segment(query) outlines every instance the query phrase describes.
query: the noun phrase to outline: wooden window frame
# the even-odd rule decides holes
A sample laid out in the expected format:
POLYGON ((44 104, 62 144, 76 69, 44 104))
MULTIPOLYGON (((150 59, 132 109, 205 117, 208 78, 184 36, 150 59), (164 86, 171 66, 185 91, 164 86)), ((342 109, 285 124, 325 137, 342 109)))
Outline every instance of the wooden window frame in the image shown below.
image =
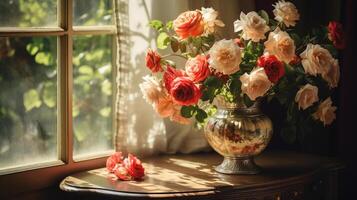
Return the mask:
MULTIPOLYGON (((115 71, 116 42, 115 44, 116 29, 115 25, 97 26, 73 26, 73 0, 57 0, 57 15, 58 27, 21 28, 9 27, 0 27, 0 37, 51 36, 57 36, 57 51, 58 57, 57 68, 58 76, 57 108, 58 112, 57 121, 57 133, 58 137, 57 141, 58 161, 45 162, 26 166, 12 168, 0 173, 0 196, 12 196, 46 188, 58 184, 66 176, 71 173, 105 166, 105 161, 110 152, 105 152, 89 156, 81 156, 76 159, 73 158, 73 125, 72 120, 73 66, 72 60, 73 50, 73 37, 79 35, 110 35, 113 39, 113 54, 112 65, 113 81, 115 76, 115 71)), ((115 94, 115 88, 113 85, 113 90, 115 94)))

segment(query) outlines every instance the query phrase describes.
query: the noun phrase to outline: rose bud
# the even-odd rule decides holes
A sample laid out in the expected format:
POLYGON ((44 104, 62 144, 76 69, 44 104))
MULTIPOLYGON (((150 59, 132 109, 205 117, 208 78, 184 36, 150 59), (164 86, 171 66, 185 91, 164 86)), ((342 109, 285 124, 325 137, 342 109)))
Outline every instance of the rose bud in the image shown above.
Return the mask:
POLYGON ((343 25, 338 22, 334 21, 330 21, 328 25, 328 39, 332 41, 334 46, 338 49, 344 49, 346 44, 345 43, 344 32, 342 26, 343 25))
POLYGON ((146 56, 146 65, 152 72, 153 73, 162 72, 163 70, 163 69, 160 63, 161 59, 160 55, 156 52, 150 49, 148 49, 146 56))

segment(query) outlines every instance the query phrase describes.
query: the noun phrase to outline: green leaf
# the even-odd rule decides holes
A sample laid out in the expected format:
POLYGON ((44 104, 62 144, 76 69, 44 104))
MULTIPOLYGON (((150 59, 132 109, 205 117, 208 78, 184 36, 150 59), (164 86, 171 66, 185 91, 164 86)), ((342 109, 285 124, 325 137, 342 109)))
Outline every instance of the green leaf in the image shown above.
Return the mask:
POLYGON ((35 59, 36 63, 45 65, 47 66, 51 64, 52 60, 52 55, 48 52, 40 52, 36 54, 35 59))
POLYGON ((172 39, 171 42, 171 48, 173 52, 177 52, 179 49, 179 43, 176 39, 172 39))
POLYGON ((222 84, 223 84, 221 80, 214 76, 210 76, 204 81, 204 85, 209 88, 210 87, 214 88, 218 88, 222 86, 222 84))
POLYGON ((181 52, 181 53, 185 53, 186 51, 186 44, 184 43, 179 43, 179 48, 181 52))
POLYGON ((103 108, 99 111, 99 112, 101 116, 105 117, 109 117, 109 116, 111 112, 111 107, 105 107, 103 108))
POLYGON ((264 10, 261 10, 257 13, 266 21, 266 24, 269 24, 269 17, 268 13, 264 10))
POLYGON ((84 65, 80 66, 78 70, 79 72, 79 73, 91 76, 92 74, 93 76, 93 71, 92 67, 91 67, 87 65, 84 65))
POLYGON ((204 120, 208 117, 207 113, 203 110, 201 109, 197 109, 197 112, 195 117, 197 121, 201 123, 205 121, 204 120))
POLYGON ((290 35, 293 40, 294 40, 295 46, 297 46, 297 47, 301 45, 302 41, 299 35, 295 33, 291 33, 290 35))
POLYGON ((160 31, 162 30, 164 26, 162 22, 159 20, 153 20, 149 22, 149 26, 150 26, 155 29, 155 30, 160 31))
POLYGON ((107 80, 104 80, 101 84, 101 90, 104 95, 110 96, 112 93, 112 85, 110 81, 106 79, 107 80))
POLYGON ((181 115, 186 118, 190 118, 194 115, 196 108, 193 106, 182 106, 181 109, 181 115))
POLYGON ((253 102, 245 93, 243 96, 243 100, 244 104, 248 107, 250 107, 254 104, 254 100, 253 102))
POLYGON ((30 89, 24 94, 23 101, 26 111, 27 112, 33 109, 34 108, 38 108, 42 105, 42 101, 41 101, 38 93, 37 90, 33 89, 30 89))
POLYGON ((166 32, 162 32, 158 35, 157 40, 157 47, 160 49, 166 49, 168 46, 170 42, 170 38, 168 34, 166 32))
POLYGON ((44 86, 42 97, 43 97, 43 101, 49 108, 53 108, 56 104, 57 92, 55 84, 54 84, 51 82, 47 82, 44 86))
POLYGON ((166 24, 166 29, 169 30, 173 29, 173 21, 168 21, 166 24))

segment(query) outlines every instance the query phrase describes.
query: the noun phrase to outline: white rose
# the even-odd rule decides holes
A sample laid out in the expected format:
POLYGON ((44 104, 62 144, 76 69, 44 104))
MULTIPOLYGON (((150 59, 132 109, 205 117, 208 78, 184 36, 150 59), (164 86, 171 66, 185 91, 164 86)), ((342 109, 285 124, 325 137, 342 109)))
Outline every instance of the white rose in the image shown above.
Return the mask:
POLYGON ((340 68, 337 59, 333 59, 332 64, 331 63, 330 67, 327 72, 322 74, 322 78, 327 81, 328 84, 330 88, 334 88, 338 86, 338 84, 340 77, 340 68))
POLYGON ((239 70, 239 66, 241 62, 241 51, 239 47, 233 40, 228 40, 224 39, 215 43, 212 47, 209 52, 210 57, 209 59, 209 63, 212 68, 216 69, 217 72, 221 72, 228 75, 236 72, 239 70))
POLYGON ((252 69, 254 70, 248 75, 247 73, 243 74, 240 78, 241 83, 242 82, 241 88, 242 92, 248 96, 251 100, 256 100, 256 98, 262 96, 269 90, 272 85, 267 76, 264 69, 259 67, 259 68, 252 69))
POLYGON ((296 47, 295 48, 294 40, 290 37, 288 33, 284 31, 281 31, 280 28, 276 28, 273 32, 270 32, 268 39, 264 44, 265 46, 265 52, 271 54, 269 55, 274 55, 280 60, 286 62, 284 63, 288 63, 294 59, 295 55, 295 51, 296 47))
POLYGON ((336 117, 335 112, 337 109, 337 107, 333 106, 332 107, 332 102, 330 97, 321 103, 320 104, 317 110, 313 115, 313 117, 317 120, 321 120, 319 121, 323 122, 324 126, 329 125, 334 121, 336 117))
POLYGON ((308 44, 305 50, 305 51, 300 54, 302 64, 305 71, 305 73, 315 76, 318 74, 323 74, 327 73, 333 64, 334 60, 330 53, 327 49, 322 48, 320 45, 316 44, 315 45, 310 43, 311 44, 308 44))
POLYGON ((243 32, 242 38, 246 40, 251 40, 255 42, 259 42, 261 39, 265 39, 266 38, 265 33, 270 30, 269 26, 267 26, 266 21, 255 12, 253 11, 246 14, 242 13, 241 11, 240 18, 234 22, 234 31, 237 32, 242 31, 242 34, 243 32))
POLYGON ((287 27, 294 26, 295 26, 297 20, 298 21, 300 17, 300 16, 294 4, 290 2, 286 2, 283 0, 282 0, 273 5, 274 8, 273 12, 275 16, 275 20, 276 20, 279 22, 283 22, 287 27))
POLYGON ((318 89, 317 87, 310 84, 307 84, 301 88, 300 89, 297 93, 295 97, 295 102, 299 103, 298 104, 299 109, 301 108, 304 110, 312 105, 319 100, 318 95, 318 89))
POLYGON ((220 27, 224 27, 226 25, 220 20, 215 19, 218 17, 218 12, 216 11, 212 8, 206 8, 202 7, 201 10, 202 15, 204 23, 204 32, 207 36, 207 34, 211 34, 215 32, 215 30, 216 26, 220 27))
POLYGON ((140 84, 139 85, 140 88, 144 98, 148 103, 153 104, 157 103, 158 102, 160 98, 162 98, 166 96, 166 92, 159 82, 155 77, 148 75, 147 75, 143 77, 144 80, 145 81, 140 84))

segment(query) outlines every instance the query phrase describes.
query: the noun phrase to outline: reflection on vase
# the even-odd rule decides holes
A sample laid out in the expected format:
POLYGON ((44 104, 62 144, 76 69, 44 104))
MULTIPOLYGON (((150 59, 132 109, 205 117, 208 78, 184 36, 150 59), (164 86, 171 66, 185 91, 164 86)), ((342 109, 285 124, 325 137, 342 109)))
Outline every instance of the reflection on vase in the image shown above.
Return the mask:
POLYGON ((216 167, 216 171, 227 174, 255 174, 260 171, 259 167, 254 163, 253 155, 254 156, 262 152, 270 141, 273 132, 272 123, 270 119, 259 110, 259 101, 250 107, 246 107, 242 102, 234 103, 227 103, 222 100, 218 100, 217 105, 218 109, 215 115, 209 119, 205 127, 205 135, 208 142, 213 148, 216 151, 224 157, 222 164, 216 167))

